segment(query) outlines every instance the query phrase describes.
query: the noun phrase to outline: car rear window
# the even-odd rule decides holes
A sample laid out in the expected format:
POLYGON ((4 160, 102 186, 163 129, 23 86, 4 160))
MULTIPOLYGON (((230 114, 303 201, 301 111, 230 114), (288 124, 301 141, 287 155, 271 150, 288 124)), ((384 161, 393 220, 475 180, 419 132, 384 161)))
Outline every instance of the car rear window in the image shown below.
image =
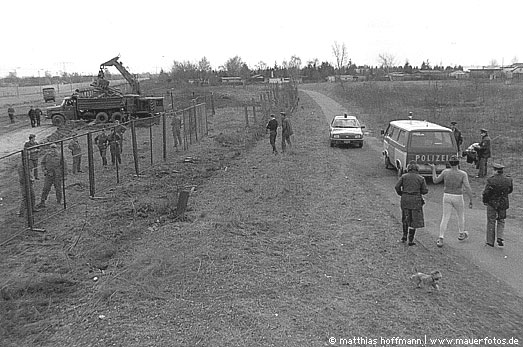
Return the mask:
POLYGON ((451 132, 435 131, 415 131, 411 133, 410 146, 416 148, 446 148, 453 147, 452 139, 451 136, 452 136, 451 132))
POLYGON ((357 120, 353 119, 335 119, 333 122, 332 126, 334 127, 343 128, 349 128, 360 127, 360 126, 357 120))

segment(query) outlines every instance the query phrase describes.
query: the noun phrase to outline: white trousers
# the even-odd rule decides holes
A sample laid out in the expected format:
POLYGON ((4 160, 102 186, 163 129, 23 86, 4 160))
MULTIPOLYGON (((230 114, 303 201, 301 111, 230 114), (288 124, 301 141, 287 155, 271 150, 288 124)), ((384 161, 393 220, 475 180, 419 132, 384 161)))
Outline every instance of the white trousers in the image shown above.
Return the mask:
POLYGON ((447 226, 453 209, 457 212, 458 220, 458 229, 459 233, 464 232, 464 225, 465 221, 464 214, 464 200, 462 194, 452 194, 444 193, 443 198, 443 214, 442 219, 440 225, 440 230, 439 237, 444 239, 444 235, 447 229, 447 226))

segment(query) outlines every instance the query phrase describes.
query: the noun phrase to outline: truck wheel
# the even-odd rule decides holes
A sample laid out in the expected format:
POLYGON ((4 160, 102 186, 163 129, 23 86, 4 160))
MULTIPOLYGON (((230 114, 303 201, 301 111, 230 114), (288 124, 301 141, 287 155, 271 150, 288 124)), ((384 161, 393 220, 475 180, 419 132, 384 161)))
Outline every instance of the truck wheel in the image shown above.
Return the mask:
POLYGON ((114 112, 111 117, 111 121, 113 122, 117 121, 122 122, 123 118, 123 117, 122 113, 118 112, 114 112))
POLYGON ((52 118, 52 123, 54 126, 61 127, 64 125, 65 125, 66 121, 65 117, 62 115, 54 115, 52 118))
POLYGON ((87 112, 83 114, 82 118, 86 120, 91 120, 95 117, 94 113, 90 112, 87 112))
POLYGON ((105 112, 98 112, 96 116, 96 123, 106 123, 109 119, 109 117, 107 113, 105 112))

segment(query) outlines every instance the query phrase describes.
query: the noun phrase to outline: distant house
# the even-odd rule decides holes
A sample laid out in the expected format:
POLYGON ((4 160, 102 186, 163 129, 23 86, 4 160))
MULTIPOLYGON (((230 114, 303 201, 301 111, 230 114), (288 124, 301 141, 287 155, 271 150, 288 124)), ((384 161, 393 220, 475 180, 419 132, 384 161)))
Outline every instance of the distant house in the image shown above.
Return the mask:
POLYGON ((351 81, 349 82, 356 81, 357 79, 357 77, 352 75, 336 75, 332 76, 328 76, 327 78, 327 81, 331 82, 342 81, 351 81))
POLYGON ((243 84, 244 81, 243 81, 241 77, 237 76, 232 76, 234 77, 221 77, 221 83, 224 84, 230 84, 234 85, 243 84))
POLYGON ((465 79, 469 77, 469 75, 468 73, 461 70, 457 70, 450 73, 449 72, 449 77, 453 79, 465 79))
POLYGON ((268 83, 271 84, 277 84, 290 83, 290 78, 277 77, 277 78, 272 77, 268 79, 268 83))
POLYGON ((265 78, 264 76, 260 74, 257 74, 250 77, 249 78, 249 82, 252 83, 263 83, 265 82, 265 78))
POLYGON ((489 79, 493 80, 502 77, 503 73, 503 69, 500 67, 482 67, 480 68, 469 68, 468 70, 470 74, 470 78, 489 79))
POLYGON ((503 68, 503 72, 506 78, 509 79, 519 80, 523 80, 523 63, 516 63, 509 66, 503 68))

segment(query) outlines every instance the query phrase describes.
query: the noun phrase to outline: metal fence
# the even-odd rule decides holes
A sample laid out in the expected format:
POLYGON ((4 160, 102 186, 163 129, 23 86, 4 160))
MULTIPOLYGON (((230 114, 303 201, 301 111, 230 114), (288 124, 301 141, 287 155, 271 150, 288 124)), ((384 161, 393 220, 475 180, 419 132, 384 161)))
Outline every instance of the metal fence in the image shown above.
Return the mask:
POLYGON ((122 124, 99 124, 96 128, 82 129, 73 136, 61 138, 19 151, 0 158, 0 172, 5 179, 0 184, 0 203, 3 207, 0 216, 0 223, 9 223, 16 214, 19 220, 23 217, 31 230, 38 229, 39 224, 56 216, 64 210, 87 199, 95 199, 123 181, 139 176, 156 164, 167 159, 171 155, 178 151, 184 151, 208 134, 208 118, 206 105, 202 102, 179 111, 173 111, 148 118, 138 119, 122 124), (51 174, 45 175, 46 167, 41 166, 45 156, 55 150, 59 158, 58 169, 56 173, 57 180, 53 181, 51 174), (106 148, 100 148, 102 133, 110 137, 114 133, 122 132, 122 138, 106 148), (180 125, 180 142, 175 147, 173 125, 180 125), (71 143, 76 139, 82 152, 73 155, 71 143), (46 198, 45 188, 55 182, 46 198), (104 156, 108 162, 104 166, 104 156), (180 123, 172 122, 177 118, 180 123), (45 207, 40 206, 44 200, 45 207), (73 164, 79 165, 73 169, 73 164))

